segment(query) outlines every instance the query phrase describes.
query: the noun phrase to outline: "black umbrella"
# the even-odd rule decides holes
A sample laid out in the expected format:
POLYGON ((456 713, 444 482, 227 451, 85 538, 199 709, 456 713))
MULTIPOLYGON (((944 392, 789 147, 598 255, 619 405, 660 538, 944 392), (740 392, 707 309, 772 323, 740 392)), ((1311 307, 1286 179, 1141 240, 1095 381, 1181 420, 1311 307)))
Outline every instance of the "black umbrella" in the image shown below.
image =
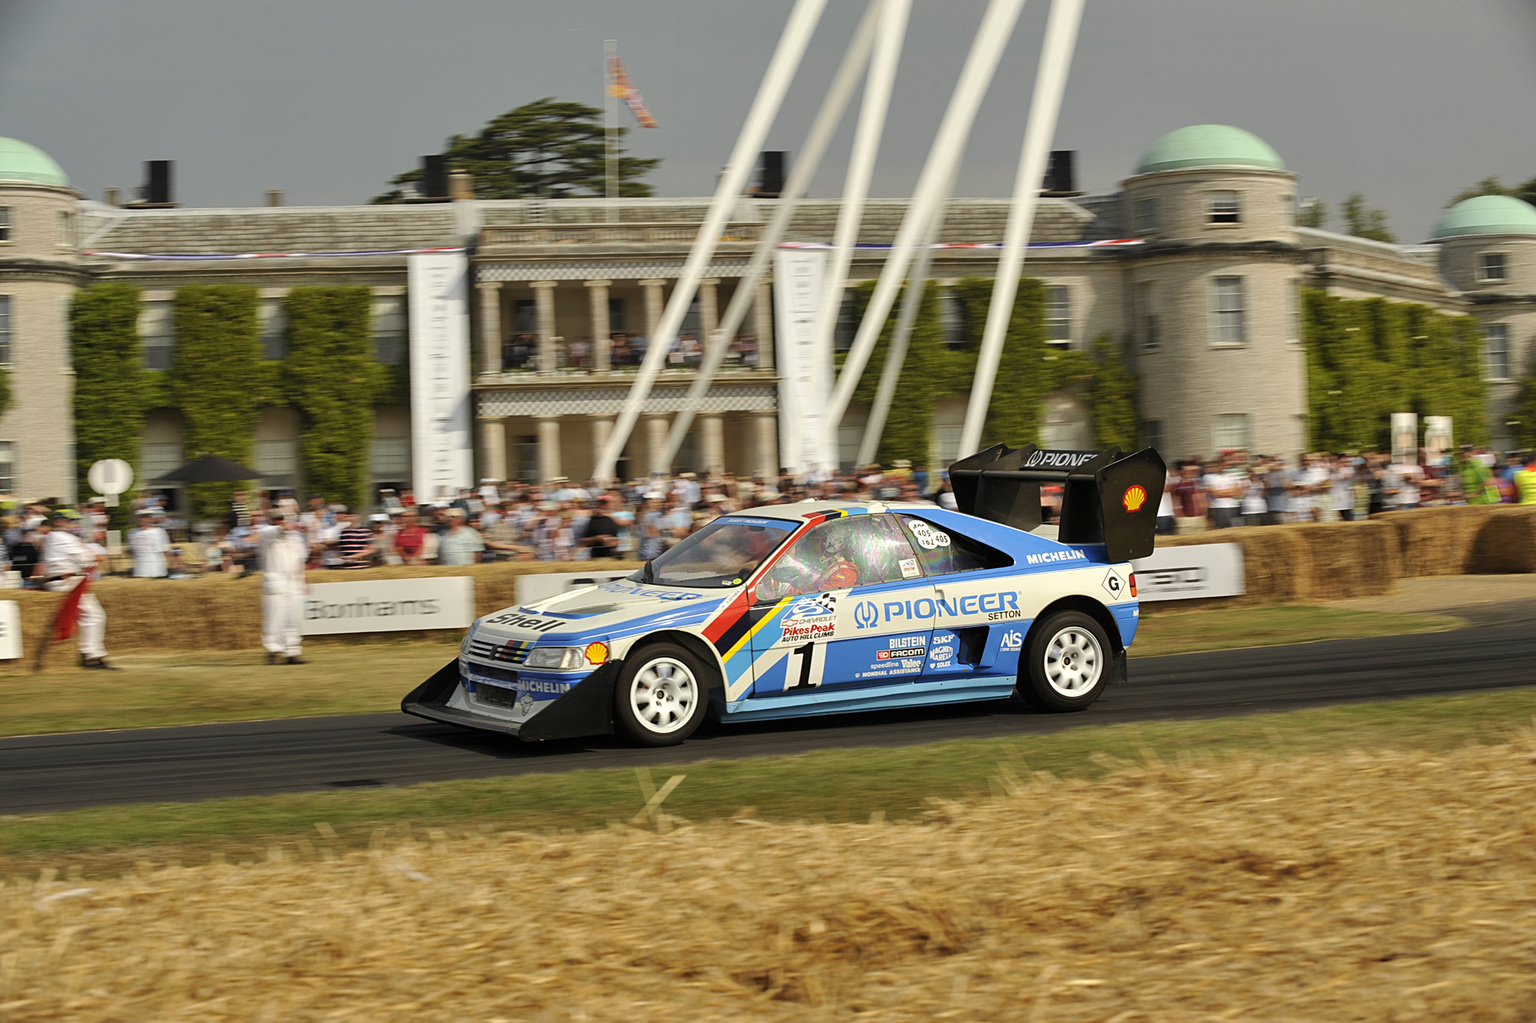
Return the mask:
POLYGON ((222 457, 210 455, 195 459, 152 481, 158 483, 236 482, 260 479, 264 474, 222 457))

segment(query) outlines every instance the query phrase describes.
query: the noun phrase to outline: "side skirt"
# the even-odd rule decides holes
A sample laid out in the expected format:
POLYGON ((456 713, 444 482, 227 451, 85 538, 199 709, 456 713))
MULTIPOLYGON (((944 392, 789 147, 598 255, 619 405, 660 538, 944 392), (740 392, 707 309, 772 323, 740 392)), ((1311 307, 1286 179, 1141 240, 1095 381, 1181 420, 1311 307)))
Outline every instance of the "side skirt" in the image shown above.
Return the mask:
POLYGON ((802 693, 776 695, 770 699, 745 699, 728 703, 724 707, 724 720, 763 720, 1005 699, 1015 691, 1016 675, 980 678, 946 679, 869 688, 847 689, 831 686, 802 693))

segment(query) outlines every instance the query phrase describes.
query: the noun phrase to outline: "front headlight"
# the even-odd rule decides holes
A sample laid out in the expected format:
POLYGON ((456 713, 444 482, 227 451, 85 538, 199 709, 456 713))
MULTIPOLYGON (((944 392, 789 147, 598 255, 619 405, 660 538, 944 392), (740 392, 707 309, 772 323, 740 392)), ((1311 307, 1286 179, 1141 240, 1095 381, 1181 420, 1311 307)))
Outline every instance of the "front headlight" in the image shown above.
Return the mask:
POLYGON ((582 647, 535 647, 529 654, 525 663, 528 668, 541 668, 557 670, 574 670, 585 665, 586 661, 582 647))

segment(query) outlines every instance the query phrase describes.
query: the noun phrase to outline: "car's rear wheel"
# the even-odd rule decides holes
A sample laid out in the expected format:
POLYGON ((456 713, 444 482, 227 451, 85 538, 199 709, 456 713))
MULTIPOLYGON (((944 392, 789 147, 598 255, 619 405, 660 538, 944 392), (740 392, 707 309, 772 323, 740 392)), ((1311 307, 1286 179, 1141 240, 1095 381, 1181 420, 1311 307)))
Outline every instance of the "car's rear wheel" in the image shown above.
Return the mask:
POLYGON ((1074 610, 1054 613, 1036 629, 1029 648, 1026 678, 1021 680, 1021 694, 1038 707, 1054 711, 1071 711, 1086 708, 1101 695, 1109 680, 1112 647, 1102 626, 1089 615, 1074 610))
POLYGON ((629 654, 615 690, 615 720, 620 732, 641 745, 663 746, 681 743, 697 730, 703 720, 708 700, 708 673, 695 656, 683 647, 670 643, 653 643, 629 654))

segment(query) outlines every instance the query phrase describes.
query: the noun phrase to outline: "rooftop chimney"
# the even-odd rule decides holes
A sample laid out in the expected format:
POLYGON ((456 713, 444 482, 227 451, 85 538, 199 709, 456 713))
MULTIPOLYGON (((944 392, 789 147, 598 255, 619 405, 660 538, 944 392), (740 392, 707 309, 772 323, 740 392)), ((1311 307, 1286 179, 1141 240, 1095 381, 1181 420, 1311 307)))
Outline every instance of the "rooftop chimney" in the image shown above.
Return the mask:
POLYGON ((114 207, 119 206, 119 189, 115 186, 110 186, 105 189, 104 201, 106 205, 114 207))
POLYGON ((757 194, 758 198, 779 198, 783 190, 787 157, 787 153, 783 151, 763 151, 761 155, 759 184, 757 194))
POLYGON ((283 190, 271 189, 266 191, 265 195, 267 207, 281 207, 284 203, 284 195, 283 190))
POLYGON ((172 171, 173 162, 168 160, 154 160, 146 162, 146 183, 138 189, 138 201, 126 204, 126 208, 145 209, 160 209, 175 208, 178 204, 173 201, 172 171))
POLYGON ((473 176, 469 173, 459 170, 455 170, 449 173, 449 196, 456 201, 474 200, 473 176))
POLYGON ((1042 189, 1042 195, 1053 197, 1069 197, 1082 194, 1075 189, 1075 151, 1051 151, 1042 189))
POLYGON ((422 156, 422 173, 418 183, 419 198, 429 201, 445 201, 449 196, 446 157, 440 154, 422 156))

